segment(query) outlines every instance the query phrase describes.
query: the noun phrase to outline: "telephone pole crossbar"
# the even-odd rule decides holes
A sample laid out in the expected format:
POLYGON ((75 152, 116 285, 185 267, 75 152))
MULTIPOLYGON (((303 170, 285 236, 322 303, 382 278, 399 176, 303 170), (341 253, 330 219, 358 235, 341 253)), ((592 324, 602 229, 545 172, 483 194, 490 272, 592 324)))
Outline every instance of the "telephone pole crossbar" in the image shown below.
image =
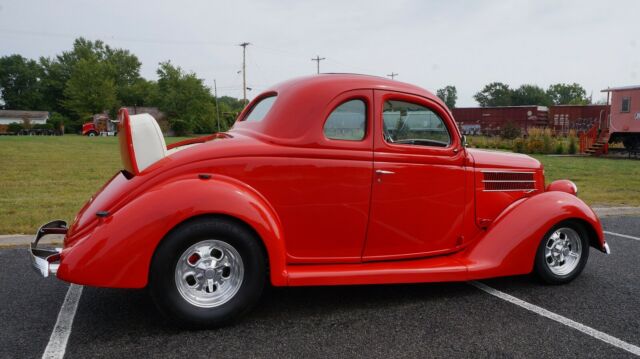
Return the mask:
POLYGON ((311 59, 312 61, 316 61, 317 63, 317 74, 321 73, 320 72, 320 61, 327 59, 324 57, 321 58, 318 54, 316 57, 311 59))
POLYGON ((398 77, 398 73, 391 72, 393 73, 386 75, 389 77, 393 80, 394 80, 397 75, 398 77))

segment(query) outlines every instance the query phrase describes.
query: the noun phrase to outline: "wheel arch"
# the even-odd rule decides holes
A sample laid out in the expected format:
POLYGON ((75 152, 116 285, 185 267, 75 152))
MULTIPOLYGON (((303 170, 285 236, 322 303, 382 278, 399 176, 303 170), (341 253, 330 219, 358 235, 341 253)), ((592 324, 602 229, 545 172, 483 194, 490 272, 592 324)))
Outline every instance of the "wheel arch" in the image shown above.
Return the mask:
POLYGON ((575 217, 566 220, 572 222, 577 223, 583 227, 587 233, 588 238, 588 242, 590 246, 599 250, 603 251, 597 231, 593 224, 589 222, 582 218, 575 217))
POLYGON ((524 199, 515 202, 502 212, 481 237, 474 241, 465 251, 462 257, 467 266, 470 279, 479 279, 502 276, 526 274, 532 271, 537 248, 544 235, 555 226, 566 221, 574 221, 583 225, 589 237, 589 244, 603 251, 606 249, 600 221, 593 211, 583 202, 578 198, 565 192, 555 191, 549 191, 524 199))
POLYGON ((211 212, 213 213, 205 213, 192 216, 185 219, 175 225, 170 229, 157 244, 155 247, 151 262, 152 263, 157 252, 158 247, 174 232, 180 229, 181 227, 190 225, 193 222, 200 220, 225 220, 230 221, 250 232, 258 241, 268 267, 270 262, 269 259, 268 250, 260 234, 247 222, 237 217, 228 214, 211 212))
POLYGON ((265 250, 271 283, 276 286, 287 285, 286 252, 281 223, 272 206, 253 188, 234 179, 223 176, 217 176, 203 180, 196 173, 184 175, 156 185, 100 221, 95 230, 62 251, 59 270, 60 278, 69 282, 86 285, 121 288, 141 288, 147 285, 153 256, 162 240, 174 229, 196 218, 211 216, 230 218, 256 234, 265 250))

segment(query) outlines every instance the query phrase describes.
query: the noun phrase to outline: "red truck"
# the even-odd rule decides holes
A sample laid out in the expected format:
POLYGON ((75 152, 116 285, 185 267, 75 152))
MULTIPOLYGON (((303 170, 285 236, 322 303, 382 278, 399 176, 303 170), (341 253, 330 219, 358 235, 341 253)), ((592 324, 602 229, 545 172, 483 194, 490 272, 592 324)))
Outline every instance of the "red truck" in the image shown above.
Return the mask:
POLYGON ((108 116, 103 114, 94 115, 92 121, 83 124, 82 129, 82 135, 90 136, 91 137, 100 135, 103 136, 117 136, 117 121, 111 120, 108 116))

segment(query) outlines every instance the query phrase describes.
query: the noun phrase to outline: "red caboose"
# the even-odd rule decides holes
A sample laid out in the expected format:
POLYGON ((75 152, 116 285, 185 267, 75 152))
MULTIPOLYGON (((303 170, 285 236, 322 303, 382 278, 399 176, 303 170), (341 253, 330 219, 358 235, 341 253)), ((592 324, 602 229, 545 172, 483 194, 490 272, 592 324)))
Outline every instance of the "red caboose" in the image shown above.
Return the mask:
POLYGON ((608 126, 609 132, 609 143, 622 142, 628 150, 638 150, 640 147, 640 85, 604 89, 602 92, 610 93, 611 99, 611 112, 608 126))

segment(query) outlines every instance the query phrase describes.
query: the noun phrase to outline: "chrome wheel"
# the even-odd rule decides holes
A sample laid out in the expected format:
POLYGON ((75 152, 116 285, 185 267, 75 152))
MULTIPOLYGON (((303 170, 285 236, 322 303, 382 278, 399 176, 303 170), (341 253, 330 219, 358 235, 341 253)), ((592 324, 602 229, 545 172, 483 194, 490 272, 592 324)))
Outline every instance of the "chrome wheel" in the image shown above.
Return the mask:
POLYGON ((572 228, 563 227, 556 230, 546 239, 544 255, 545 255, 545 262, 548 268, 553 274, 562 276, 570 274, 579 264, 582 254, 582 242, 578 233, 572 228))
POLYGON ((197 243, 188 248, 180 257, 175 269, 175 280, 178 291, 185 300, 195 306, 203 308, 210 308, 219 306, 225 303, 235 296, 242 284, 244 275, 244 266, 241 256, 235 248, 226 242, 215 240, 206 240, 197 243))

